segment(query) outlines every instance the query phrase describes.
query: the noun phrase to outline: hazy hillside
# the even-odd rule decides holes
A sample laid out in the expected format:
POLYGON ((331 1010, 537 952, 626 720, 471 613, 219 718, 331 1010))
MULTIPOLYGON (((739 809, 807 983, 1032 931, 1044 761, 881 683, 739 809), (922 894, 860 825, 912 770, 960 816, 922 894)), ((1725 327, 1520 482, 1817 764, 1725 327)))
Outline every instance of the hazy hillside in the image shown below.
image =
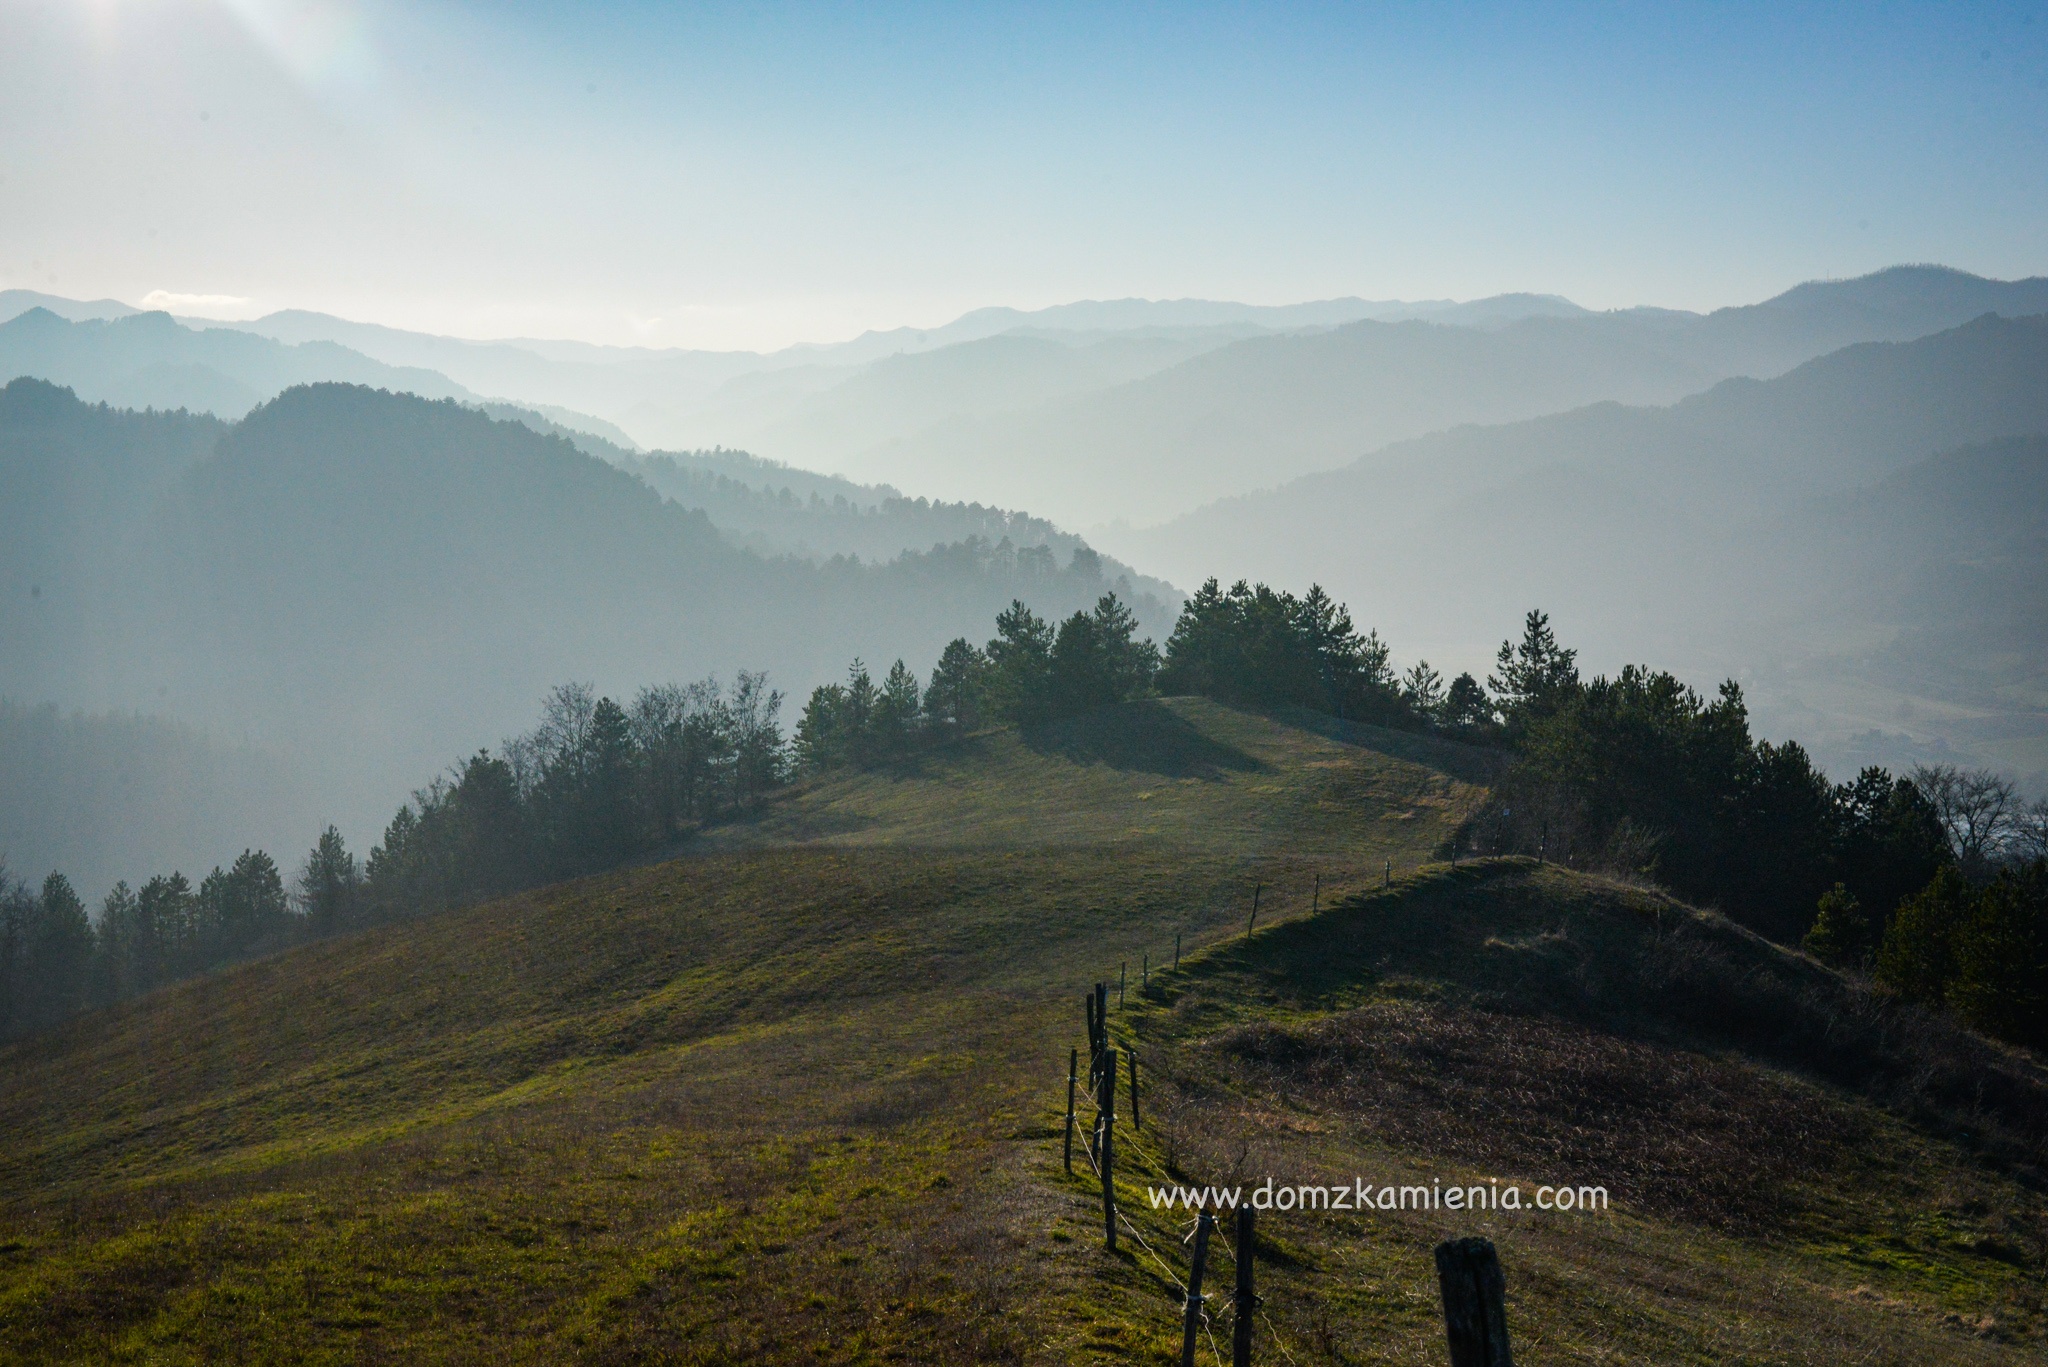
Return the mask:
POLYGON ((655 864, 304 948, 179 985, 0 1052, 0 1333, 18 1354, 53 1360, 368 1357, 813 1362, 845 1352, 926 1362, 1171 1360, 1187 1256, 1180 1214, 1151 1207, 1148 1182, 1600 1182, 1612 1205, 1598 1214, 1289 1211, 1260 1217, 1258 1345, 1303 1362, 1442 1362, 1430 1243, 1482 1231, 1501 1247, 1515 1337, 1550 1361, 2021 1362, 2038 1357, 2042 1203, 2018 1154, 2039 1141, 2045 1087, 2032 1061, 1881 1003, 1827 970, 1669 899, 1521 860, 1423 868, 1476 798, 1459 748, 1176 702, 1110 710, 955 758, 945 770, 800 791, 766 817, 753 849, 655 864), (1118 1121, 1122 1255, 1102 1253, 1100 1200, 1081 1145, 1061 1168, 1067 1051, 1081 1043, 1080 992, 1107 978, 1112 1039, 1144 1055, 1144 1112, 1118 1121), (807 844, 801 827, 881 833, 885 844, 807 844), (966 849, 943 834, 965 783, 974 786, 966 849), (1038 826, 1050 793, 1066 826, 1038 826))
POLYGON ((263 751, 220 741, 164 718, 139 715, 64 713, 53 704, 29 707, 0 698, 0 834, 0 859, 8 875, 36 883, 53 870, 65 872, 84 898, 95 905, 113 884, 179 868, 196 878, 254 846, 294 854, 323 823, 326 799, 299 773, 263 751))
POLYGON ((978 308, 945 325, 871 331, 841 343, 805 343, 768 353, 614 347, 536 339, 476 341, 425 334, 289 309, 230 326, 291 343, 330 340, 395 365, 435 368, 474 390, 597 412, 634 428, 648 444, 697 445, 705 417, 772 419, 773 413, 750 402, 765 395, 782 402, 839 382, 868 364, 1013 334, 1036 336, 1082 347, 1116 335, 1143 343, 1166 339, 1201 348, 1260 333, 1332 326, 1364 318, 1428 317, 1486 325, 1532 315, 1579 312, 1574 304, 1549 296, 1513 295, 1467 303, 1339 300, 1273 307, 1201 300, 1084 301, 1036 310, 978 308))
POLYGON ((129 408, 190 409, 235 419, 289 386, 316 381, 339 381, 407 391, 434 398, 468 395, 466 389, 431 371, 388 365, 326 341, 287 346, 229 328, 188 329, 164 313, 145 313, 108 320, 68 321, 37 307, 0 326, 0 382, 27 375, 76 390, 83 399, 129 408))
MULTIPOLYGON (((359 838, 377 829, 406 791, 452 758, 526 728, 543 689, 574 679, 620 693, 650 683, 761 668, 786 692, 806 691, 864 652, 926 671, 948 638, 984 635, 995 613, 1017 595, 1061 617, 1118 585, 1112 566, 1068 551, 965 542, 872 566, 759 556, 735 546, 700 513, 665 501, 640 480, 555 438, 456 405, 332 384, 291 390, 232 428, 178 414, 134 415, 89 407, 47 386, 18 381, 0 410, 0 448, 27 454, 6 464, 9 650, 0 656, 0 695, 73 707, 158 712, 270 750, 318 785, 330 815, 359 838), (92 469, 73 452, 113 469, 156 469, 153 499, 141 481, 35 479, 37 469, 92 469)), ((1173 606, 1123 585, 1154 635, 1164 635, 1173 606)))
MULTIPOLYGON (((990 419, 962 414, 929 429, 865 447, 850 445, 826 467, 955 499, 971 486, 983 498, 1031 508, 1083 530, 1120 518, 1141 525, 1166 519, 1206 501, 1344 464, 1380 446, 1466 423, 1495 423, 1563 411, 1602 399, 1634 404, 1670 402, 1730 376, 1768 377, 1854 342, 1909 339, 1955 326, 1986 311, 2015 316, 2048 311, 2048 281, 1995 282, 1937 268, 1900 268, 1859 280, 1806 285, 1768 302, 1702 316, 1652 310, 1560 317, 1530 317, 1485 330, 1425 323, 1355 322, 1325 333, 1247 339, 1128 384, 990 419)), ((783 455, 767 434, 716 434, 775 458, 783 455)))
POLYGON ((42 308, 66 320, 111 319, 129 316, 141 311, 117 300, 105 299, 90 301, 73 300, 26 289, 0 289, 0 323, 4 323, 34 308, 42 308))
POLYGON ((1313 578, 1441 666, 1481 668, 1520 604, 1541 603, 1600 668, 1646 657, 1675 661, 1705 680, 1729 672, 1745 679, 1769 730, 1809 735, 1838 769, 1873 730, 1896 738, 1887 759, 1930 757, 1944 744, 2026 774, 2048 766, 2040 634, 2006 640, 1997 680, 1970 681, 1990 657, 1917 647, 1913 686, 1873 669, 1877 655, 1916 646, 1900 630, 1939 618, 1950 638, 1990 639, 1990 622, 2040 622, 2038 603, 2036 578, 2021 572, 1993 592, 1947 592, 1939 611, 1873 590, 1934 563, 1973 564, 2022 533, 2000 510, 2038 506, 2037 465, 1963 460, 1893 485, 1881 498, 1857 493, 1941 452, 1973 443, 2048 432, 2048 320, 1985 318, 1917 342, 1850 347, 1770 381, 1734 380, 1666 409, 1603 405, 1514 425, 1466 428, 1384 448, 1340 471, 1306 478, 1271 492, 1223 502, 1159 529, 1109 539, 1112 548, 1170 575, 1242 574, 1295 583, 1313 578), (1838 548, 1824 557, 1802 550, 1825 543, 1838 548), (1840 509, 1812 522, 1815 507, 1840 509))

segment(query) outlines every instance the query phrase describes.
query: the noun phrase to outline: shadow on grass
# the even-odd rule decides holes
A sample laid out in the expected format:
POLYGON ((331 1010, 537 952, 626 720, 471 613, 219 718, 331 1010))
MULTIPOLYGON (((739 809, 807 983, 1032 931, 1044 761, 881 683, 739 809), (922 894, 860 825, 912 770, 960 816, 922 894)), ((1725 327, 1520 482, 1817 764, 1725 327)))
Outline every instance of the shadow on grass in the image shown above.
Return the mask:
POLYGON ((1121 771, 1155 774, 1170 778, 1215 779, 1227 772, 1244 773, 1266 771, 1270 766, 1245 752, 1206 736, 1195 726, 1155 699, 1099 709, 1076 717, 1024 727, 1019 733, 1025 747, 1037 754, 1058 756, 1076 764, 1102 764, 1121 771))
POLYGON ((1505 751, 1429 735, 1341 719, 1295 705, 1264 709, 1263 714, 1281 723, 1334 740, 1431 769, 1467 783, 1484 786, 1492 784, 1509 761, 1505 751))

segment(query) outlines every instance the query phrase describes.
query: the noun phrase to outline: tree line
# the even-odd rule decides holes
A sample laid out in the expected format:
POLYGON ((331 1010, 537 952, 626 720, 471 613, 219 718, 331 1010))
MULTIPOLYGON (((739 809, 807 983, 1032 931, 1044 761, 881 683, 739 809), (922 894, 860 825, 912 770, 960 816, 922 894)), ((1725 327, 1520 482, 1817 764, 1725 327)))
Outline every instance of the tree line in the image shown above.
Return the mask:
POLYGON ((1304 596, 1240 581, 1226 591, 1212 578, 1185 603, 1164 648, 1138 636, 1138 618, 1112 593, 1054 625, 1017 600, 995 619, 995 635, 980 647, 963 637, 946 645, 924 684, 899 658, 878 683, 863 660, 853 661, 846 681, 815 688, 795 729, 795 762, 806 771, 873 764, 994 724, 1034 724, 1149 695, 1197 694, 1240 705, 1304 707, 1375 724, 1479 738, 1487 735, 1485 692, 1468 673, 1447 685, 1425 661, 1398 675, 1377 632, 1358 633, 1345 609, 1315 585, 1304 596))
POLYGON ((1586 682, 1541 612, 1531 612, 1520 641, 1502 643, 1479 731, 1501 743, 1510 759, 1467 837, 1476 852, 1527 853, 1580 867, 1651 879, 1685 900, 1720 909, 1773 939, 1803 946, 1833 966, 1869 974, 1884 987, 1929 1006, 1950 1007, 1987 1033, 2034 1045, 2048 1041, 2048 801, 2025 805, 2009 782, 1990 774, 1924 765, 1901 777, 1875 766, 1833 784, 1796 742, 1773 743, 1752 737, 1741 689, 1730 680, 1710 700, 1667 673, 1636 665, 1586 682))
POLYGON ((551 691, 534 730, 466 759, 401 805, 378 844, 359 860, 331 825, 319 838, 289 886, 272 857, 254 849, 193 885, 181 872, 152 877, 137 890, 119 882, 93 918, 63 873, 51 873, 37 891, 0 871, 0 1037, 19 1035, 158 986, 300 942, 394 919, 478 902, 525 888, 606 869, 668 844, 697 826, 743 811, 785 780, 788 748, 778 719, 782 700, 761 674, 744 673, 727 689, 714 680, 647 687, 624 706, 580 683, 551 691))

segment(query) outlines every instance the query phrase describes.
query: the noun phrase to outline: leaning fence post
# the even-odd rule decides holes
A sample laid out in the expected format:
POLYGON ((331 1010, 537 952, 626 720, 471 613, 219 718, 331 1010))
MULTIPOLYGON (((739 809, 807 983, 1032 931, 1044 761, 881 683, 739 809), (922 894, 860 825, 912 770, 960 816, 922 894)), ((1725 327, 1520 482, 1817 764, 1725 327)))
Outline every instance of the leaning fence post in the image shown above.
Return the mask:
POLYGON ((1504 1279, 1494 1245, 1484 1238, 1467 1238, 1438 1244, 1435 1253, 1452 1367, 1513 1367, 1504 1311, 1504 1279))
POLYGON ((1107 1251, 1113 1254, 1116 1250, 1116 1213, 1113 1182, 1113 1136, 1115 1112, 1117 1049, 1110 1047, 1104 1050, 1105 1067, 1101 1093, 1099 1163, 1104 1211, 1107 1251))
POLYGON ((1251 934, 1255 925, 1259 908, 1260 896, 1262 889, 1262 882, 1255 883, 1255 890, 1254 899, 1247 928, 1247 937, 1251 934))
POLYGON ((1194 1367, 1197 1336, 1200 1325, 1201 1309, 1204 1298, 1201 1289, 1209 1242, 1215 1221, 1212 1213, 1205 1211, 1200 1215, 1196 1231, 1194 1249, 1185 1305, 1183 1346, 1180 1359, 1181 1367, 1194 1367))
POLYGON ((1139 1105, 1139 1067, 1138 1052, 1134 1049, 1128 1050, 1129 1082, 1131 1106, 1132 1124, 1134 1131, 1142 1129, 1139 1105))
POLYGON ((1075 1123, 1075 1108, 1078 1062, 1078 1049, 1070 1049, 1070 1064, 1067 1093, 1067 1102, 1063 1159, 1066 1171, 1070 1176, 1072 1172, 1071 1154, 1075 1123))
POLYGON ((1259 1303, 1254 1288, 1254 1254, 1255 1210, 1249 1206, 1238 1206, 1235 1219, 1235 1261, 1233 1367, 1250 1367, 1254 1311, 1259 1303))

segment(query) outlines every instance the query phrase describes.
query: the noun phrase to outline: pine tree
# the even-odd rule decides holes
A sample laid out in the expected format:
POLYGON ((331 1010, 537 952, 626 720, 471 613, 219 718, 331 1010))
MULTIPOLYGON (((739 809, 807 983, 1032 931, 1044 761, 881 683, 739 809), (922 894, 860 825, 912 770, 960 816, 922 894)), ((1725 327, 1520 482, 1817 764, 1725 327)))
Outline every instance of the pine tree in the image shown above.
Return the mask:
POLYGON ((1819 899, 1815 920, 1803 941, 1803 947, 1821 961, 1839 967, 1859 967, 1865 965, 1875 948, 1876 930, 1867 911, 1845 884, 1839 882, 1819 899))
POLYGON ((49 1024, 72 1015, 84 1007, 96 941, 86 908, 64 875, 53 871, 42 884, 37 921, 28 945, 28 958, 40 1024, 49 1024))
POLYGON ((1558 645, 1546 614, 1533 608, 1526 617, 1524 636, 1519 645, 1504 640, 1497 654, 1496 671, 1486 682, 1511 731, 1520 731, 1541 717, 1554 714, 1579 687, 1576 652, 1558 645))
POLYGON ((1956 968, 1956 945, 1961 929, 1976 911, 1976 896, 1957 868, 1951 863, 1943 866, 1926 888, 1900 905, 1886 930, 1876 962, 1875 978, 1906 998, 1931 1006, 1944 1005, 1956 968))
POLYGON ((989 696, 992 710, 1004 720, 1027 723, 1046 716, 1051 703, 1050 690, 1051 660, 1054 632, 1021 601, 1015 600, 996 619, 996 634, 985 650, 990 663, 989 696))
POLYGON ((2048 1042, 2048 863, 2037 862, 2022 869, 2006 869, 1977 897, 1974 911, 1958 930, 1954 955, 1954 975, 1946 998, 1963 1020, 1988 1034, 2035 1048, 2048 1042))
POLYGON ((899 658, 892 665, 875 697, 873 724, 878 752, 887 755, 899 755, 908 751, 916 742, 921 718, 921 686, 915 676, 899 658))
POLYGON ((947 738, 972 732, 982 724, 984 696, 989 668, 988 656, 964 638, 956 638, 945 647, 931 675, 923 702, 927 727, 936 737, 947 738))
POLYGON ((298 902, 313 934, 320 936, 332 935, 353 923, 358 913, 356 904, 361 892, 362 875, 355 858, 348 850, 338 829, 330 824, 309 853, 297 880, 298 902))

